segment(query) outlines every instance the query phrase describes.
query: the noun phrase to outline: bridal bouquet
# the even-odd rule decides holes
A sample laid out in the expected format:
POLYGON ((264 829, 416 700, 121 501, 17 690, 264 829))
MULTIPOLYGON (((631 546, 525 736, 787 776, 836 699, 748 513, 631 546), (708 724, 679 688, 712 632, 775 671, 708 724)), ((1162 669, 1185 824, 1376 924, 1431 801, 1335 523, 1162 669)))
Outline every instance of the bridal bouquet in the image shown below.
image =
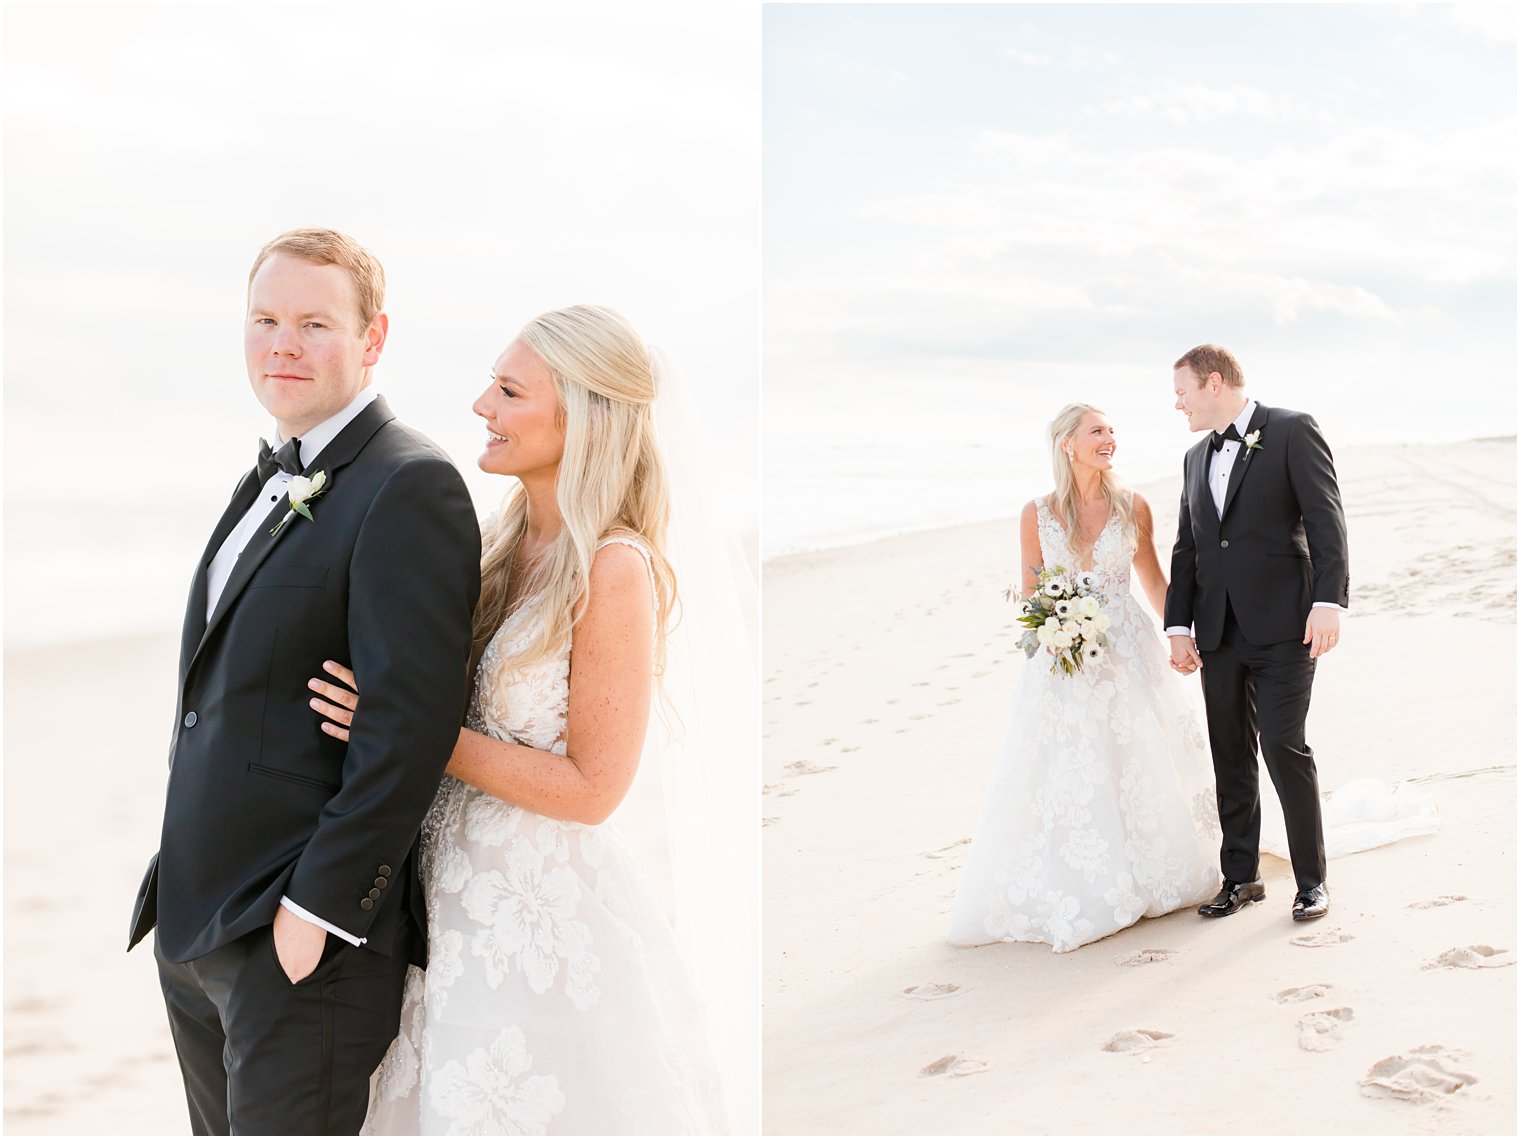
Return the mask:
MULTIPOLYGON (((1037 569, 1038 583, 1035 592, 1021 601, 1019 621, 1027 628, 1017 643, 1029 659, 1042 649, 1053 657, 1051 669, 1072 676, 1086 665, 1097 665, 1103 660, 1108 643, 1105 634, 1111 622, 1102 609, 1105 598, 1095 587, 1095 576, 1087 571, 1071 573, 1059 566, 1037 569)), ((1010 589, 1004 593, 1011 599, 1014 592, 1010 589)))

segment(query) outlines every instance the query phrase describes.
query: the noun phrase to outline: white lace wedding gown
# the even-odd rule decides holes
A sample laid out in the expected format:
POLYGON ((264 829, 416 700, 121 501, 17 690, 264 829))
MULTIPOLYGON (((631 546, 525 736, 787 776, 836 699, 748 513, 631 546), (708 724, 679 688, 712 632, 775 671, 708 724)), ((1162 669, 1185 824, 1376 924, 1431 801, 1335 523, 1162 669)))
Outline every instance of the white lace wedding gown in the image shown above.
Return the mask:
MULTIPOLYGON (((725 1125, 721 1093, 698 1004, 683 970, 667 918, 611 822, 593 826, 552 819, 507 803, 446 775, 423 826, 420 867, 428 914, 428 969, 408 971, 400 1033, 374 1076, 365 1134, 620 1134, 721 1132, 725 1125)), ((535 631, 520 609, 508 617, 479 662, 467 723, 475 731, 564 755, 571 645, 521 670, 502 669, 503 653, 525 643, 535 631)), ((639 550, 648 559, 645 548, 629 538, 610 538, 639 550)))
MULTIPOLYGON (((1022 669, 996 770, 950 914, 947 939, 958 946, 1007 941, 1043 942, 1064 953, 1125 928, 1144 916, 1157 916, 1202 901, 1217 891, 1219 835, 1211 765, 1198 716, 1171 675, 1156 625, 1130 594, 1130 569, 1135 547, 1115 514, 1095 542, 1092 567, 1111 622, 1106 659, 1069 677, 1049 672, 1050 657, 1041 650, 1022 669)), ((1037 504, 1041 554, 1045 567, 1078 568, 1061 526, 1042 498, 1037 504)))

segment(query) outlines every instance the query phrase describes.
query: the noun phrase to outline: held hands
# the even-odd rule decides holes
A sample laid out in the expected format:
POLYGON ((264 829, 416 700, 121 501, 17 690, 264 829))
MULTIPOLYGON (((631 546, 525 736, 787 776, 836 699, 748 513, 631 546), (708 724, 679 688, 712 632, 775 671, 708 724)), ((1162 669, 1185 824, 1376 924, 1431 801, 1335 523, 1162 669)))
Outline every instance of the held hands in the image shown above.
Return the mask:
POLYGON ((1202 667, 1202 661, 1194 640, 1191 636, 1181 635, 1173 635, 1168 638, 1170 643, 1170 664, 1174 671, 1184 675, 1189 675, 1202 667))
POLYGON ((278 908, 273 925, 273 938, 276 955, 281 967, 293 985, 308 977, 318 965, 326 943, 327 932, 319 926, 307 921, 282 905, 278 908))
POLYGON ((1309 656, 1312 660, 1332 650, 1338 643, 1340 628, 1340 611, 1324 605, 1311 608, 1306 625, 1303 643, 1310 646, 1309 656))
POLYGON ((354 674, 347 668, 333 661, 325 661, 323 670, 340 680, 347 688, 341 687, 319 678, 313 678, 308 681, 308 688, 328 699, 312 698, 309 702, 311 708, 327 719, 320 724, 323 731, 343 741, 348 740, 358 701, 358 689, 354 674))

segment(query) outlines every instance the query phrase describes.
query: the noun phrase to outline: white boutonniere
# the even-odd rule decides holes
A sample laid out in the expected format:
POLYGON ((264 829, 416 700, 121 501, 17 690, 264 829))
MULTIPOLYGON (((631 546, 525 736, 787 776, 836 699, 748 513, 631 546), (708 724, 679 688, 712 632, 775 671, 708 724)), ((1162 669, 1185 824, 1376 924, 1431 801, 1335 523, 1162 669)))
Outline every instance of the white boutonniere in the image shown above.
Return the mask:
POLYGON ((1260 438, 1262 433, 1259 428, 1246 434, 1243 439, 1247 459, 1251 451, 1261 449, 1260 438))
POLYGON ((317 471, 309 478, 302 476, 293 476, 288 489, 290 509, 278 524, 272 529, 271 534, 276 535, 293 518, 298 514, 310 521, 315 521, 307 503, 324 493, 327 483, 326 471, 317 471))

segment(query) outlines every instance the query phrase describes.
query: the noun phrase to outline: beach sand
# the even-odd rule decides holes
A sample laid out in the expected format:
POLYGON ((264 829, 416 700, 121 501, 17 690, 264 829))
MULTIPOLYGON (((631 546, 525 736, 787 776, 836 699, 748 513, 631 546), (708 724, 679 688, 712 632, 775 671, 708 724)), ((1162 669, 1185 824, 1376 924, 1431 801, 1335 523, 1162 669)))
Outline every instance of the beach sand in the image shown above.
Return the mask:
MULTIPOLYGON (((1115 1133, 1346 1134, 1513 1133, 1515 1129, 1515 449, 1511 438, 1454 445, 1349 449, 1338 458, 1351 542, 1352 605, 1341 646, 1319 665, 1309 729, 1324 791, 1361 776, 1414 781, 1437 797, 1443 830, 1331 862, 1332 914, 1316 924, 1291 922, 1292 876, 1285 861, 1264 857, 1267 903, 1209 922, 1186 910, 1142 923, 1065 955, 1033 943, 954 949, 942 940, 946 916, 1003 732, 1009 695, 1024 662, 1004 589, 1019 562, 1015 520, 957 527, 766 563, 764 581, 764 1129, 769 1133, 1115 1133), (1406 1095, 1376 1096, 1362 1084, 1373 1072, 1406 1095)), ((1164 556, 1175 528, 1178 481, 1142 488, 1154 506, 1164 556)))
POLYGON ((14 651, 5 654, 4 799, 4 1122, 8 1134, 188 1134, 189 1121, 159 988, 150 937, 129 955, 125 950, 132 905, 149 856, 158 848, 179 638, 163 636, 14 651))

